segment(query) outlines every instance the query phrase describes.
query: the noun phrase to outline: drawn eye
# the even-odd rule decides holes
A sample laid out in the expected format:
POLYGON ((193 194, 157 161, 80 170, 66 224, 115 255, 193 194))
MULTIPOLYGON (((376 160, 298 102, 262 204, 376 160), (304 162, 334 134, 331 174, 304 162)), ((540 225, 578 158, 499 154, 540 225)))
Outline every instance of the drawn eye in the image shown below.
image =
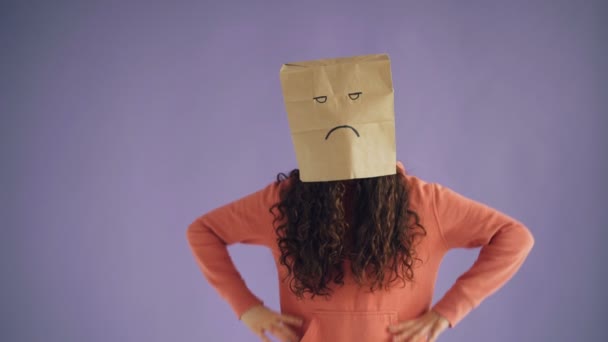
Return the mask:
POLYGON ((360 96, 363 93, 361 92, 356 92, 352 93, 349 93, 348 95, 351 100, 357 100, 360 96))
POLYGON ((312 98, 319 103, 325 103, 327 99, 327 96, 320 96, 312 98))

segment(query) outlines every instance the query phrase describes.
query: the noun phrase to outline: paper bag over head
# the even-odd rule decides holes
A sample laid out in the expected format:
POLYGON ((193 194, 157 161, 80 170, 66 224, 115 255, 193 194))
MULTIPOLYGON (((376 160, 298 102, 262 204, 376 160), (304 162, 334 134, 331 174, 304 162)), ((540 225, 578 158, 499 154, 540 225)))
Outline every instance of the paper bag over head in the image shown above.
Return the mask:
POLYGON ((375 177, 396 174, 396 153, 394 107, 394 96, 389 57, 385 54, 370 55, 299 62, 284 64, 280 72, 281 85, 301 180, 305 182, 331 181, 375 177))

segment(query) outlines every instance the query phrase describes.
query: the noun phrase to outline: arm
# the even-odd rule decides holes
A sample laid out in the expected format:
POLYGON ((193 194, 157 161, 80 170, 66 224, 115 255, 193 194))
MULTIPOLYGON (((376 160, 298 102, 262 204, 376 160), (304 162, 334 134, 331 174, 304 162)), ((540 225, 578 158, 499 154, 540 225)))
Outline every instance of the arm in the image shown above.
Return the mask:
POLYGON ((503 286, 518 270, 530 252, 534 244, 534 238, 530 231, 520 222, 488 206, 461 195, 446 187, 433 183, 432 187, 433 207, 438 226, 447 249, 458 248, 470 248, 481 247, 479 255, 473 266, 460 276, 453 285, 439 301, 432 308, 450 321, 450 329, 455 326, 473 309, 479 305, 482 301, 503 286))
POLYGON ((272 205, 279 200, 279 184, 273 183, 258 191, 215 209, 199 217, 188 226, 186 236, 193 254, 203 274, 223 299, 227 301, 239 319, 246 310, 263 302, 250 291, 236 268, 227 250, 227 246, 238 242, 250 244, 269 245, 274 241, 273 217, 269 210, 272 205))

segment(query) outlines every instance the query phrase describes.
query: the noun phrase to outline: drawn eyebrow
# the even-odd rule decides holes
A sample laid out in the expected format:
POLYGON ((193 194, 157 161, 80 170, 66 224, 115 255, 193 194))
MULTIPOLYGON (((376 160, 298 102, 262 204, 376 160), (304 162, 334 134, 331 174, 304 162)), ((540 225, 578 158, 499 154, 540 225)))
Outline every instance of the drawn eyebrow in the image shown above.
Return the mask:
POLYGON ((351 100, 357 100, 362 93, 363 92, 352 92, 354 93, 349 93, 348 95, 351 100))
POLYGON ((316 96, 318 97, 313 97, 313 99, 317 101, 319 103, 325 103, 327 99, 327 96, 316 96))

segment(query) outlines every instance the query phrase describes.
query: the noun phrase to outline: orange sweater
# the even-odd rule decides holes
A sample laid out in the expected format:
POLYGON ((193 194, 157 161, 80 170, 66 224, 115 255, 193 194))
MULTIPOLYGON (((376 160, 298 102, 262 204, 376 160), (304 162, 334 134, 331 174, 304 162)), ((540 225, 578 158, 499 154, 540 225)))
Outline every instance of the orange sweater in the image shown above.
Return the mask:
MULTIPOLYGON (((349 276, 348 267, 345 267, 345 285, 336 288, 329 301, 322 297, 300 300, 290 291, 287 282, 279 282, 281 312, 301 317, 305 320, 299 334, 304 342, 331 341, 382 341, 390 338, 386 327, 392 323, 416 318, 431 308, 433 291, 441 260, 449 249, 481 247, 479 255, 472 267, 459 277, 453 285, 432 308, 448 320, 451 328, 455 327, 469 312, 501 287, 517 272, 532 248, 535 240, 529 230, 520 222, 490 207, 463 196, 440 184, 426 182, 417 177, 406 173, 402 163, 397 162, 398 172, 404 174, 408 183, 411 209, 417 212, 427 234, 417 246, 418 257, 425 262, 414 269, 415 282, 404 287, 399 283, 389 291, 369 292, 368 288, 359 288, 349 276)), ((250 291, 231 260, 226 246, 235 243, 262 244, 272 251, 280 280, 284 278, 286 271, 278 262, 280 256, 269 208, 279 200, 279 190, 289 182, 283 181, 278 184, 274 182, 258 191, 213 210, 197 218, 187 229, 187 236, 192 252, 206 279, 230 305, 239 318, 248 309, 263 302, 250 291)))

